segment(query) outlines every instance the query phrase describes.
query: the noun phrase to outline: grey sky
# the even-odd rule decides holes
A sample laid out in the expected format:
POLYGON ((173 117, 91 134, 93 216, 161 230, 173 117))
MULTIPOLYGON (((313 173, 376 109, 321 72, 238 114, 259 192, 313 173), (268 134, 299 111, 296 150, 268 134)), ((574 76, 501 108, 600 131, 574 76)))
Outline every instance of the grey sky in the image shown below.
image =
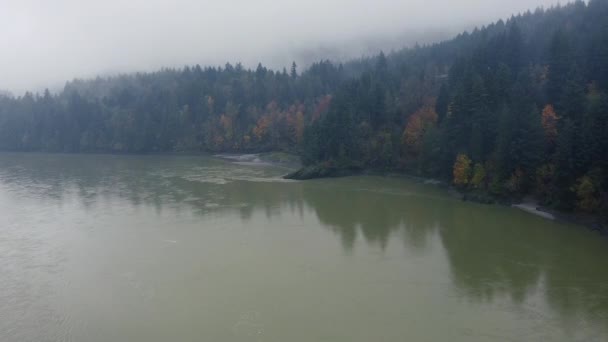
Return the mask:
POLYGON ((284 67, 293 59, 306 64, 311 58, 360 56, 381 48, 399 48, 415 41, 445 38, 462 29, 507 17, 512 14, 541 6, 548 7, 557 2, 549 0, 329 0, 53 0, 0 0, 0 88, 19 93, 26 89, 61 86, 66 79, 118 72, 152 70, 164 66, 181 66, 186 64, 223 65, 226 61, 239 62, 252 67, 259 61, 272 67, 284 67))

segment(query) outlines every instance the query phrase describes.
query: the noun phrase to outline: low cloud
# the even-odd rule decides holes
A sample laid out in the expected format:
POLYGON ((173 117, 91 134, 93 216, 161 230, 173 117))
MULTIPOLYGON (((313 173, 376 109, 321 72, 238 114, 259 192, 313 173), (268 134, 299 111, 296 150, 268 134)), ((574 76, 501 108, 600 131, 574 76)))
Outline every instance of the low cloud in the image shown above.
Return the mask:
POLYGON ((556 1, 538 0, 532 3, 528 0, 464 0, 460 1, 412 0, 221 0, 166 0, 86 0, 0 0, 0 88, 19 93, 27 89, 39 90, 48 87, 59 87, 68 79, 120 72, 144 71, 189 64, 222 65, 226 62, 241 62, 250 68, 261 62, 274 68, 282 68, 294 60, 303 65, 320 58, 344 59, 402 47, 415 43, 445 39, 460 31, 541 6, 550 7, 556 1))

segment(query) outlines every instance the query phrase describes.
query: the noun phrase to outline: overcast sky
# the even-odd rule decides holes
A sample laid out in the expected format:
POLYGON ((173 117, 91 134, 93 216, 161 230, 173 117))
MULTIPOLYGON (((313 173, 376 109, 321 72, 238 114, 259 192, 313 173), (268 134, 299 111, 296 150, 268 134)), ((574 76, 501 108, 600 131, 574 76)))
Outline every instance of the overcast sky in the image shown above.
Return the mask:
POLYGON ((186 64, 222 65, 227 61, 240 62, 249 67, 261 62, 275 68, 282 67, 294 59, 302 64, 308 63, 311 58, 360 56, 378 49, 400 48, 418 40, 441 39, 474 25, 486 23, 540 6, 549 7, 558 1, 543 0, 267 0, 0 0, 0 87, 18 94, 24 90, 61 86, 68 79, 120 72, 153 70, 165 66, 182 66, 186 64))

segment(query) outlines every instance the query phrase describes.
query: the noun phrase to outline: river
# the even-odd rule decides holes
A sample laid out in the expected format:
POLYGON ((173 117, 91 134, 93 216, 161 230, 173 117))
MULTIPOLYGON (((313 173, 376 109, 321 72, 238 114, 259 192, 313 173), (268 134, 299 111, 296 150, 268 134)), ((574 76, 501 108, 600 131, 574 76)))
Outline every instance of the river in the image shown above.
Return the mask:
POLYGON ((278 166, 198 156, 134 156, 29 154, 1 153, 0 158, 0 341, 271 341, 275 342, 470 341, 608 341, 608 241, 583 228, 542 218, 517 209, 461 202, 437 187, 403 179, 366 176, 296 182, 280 179, 288 170, 278 166))

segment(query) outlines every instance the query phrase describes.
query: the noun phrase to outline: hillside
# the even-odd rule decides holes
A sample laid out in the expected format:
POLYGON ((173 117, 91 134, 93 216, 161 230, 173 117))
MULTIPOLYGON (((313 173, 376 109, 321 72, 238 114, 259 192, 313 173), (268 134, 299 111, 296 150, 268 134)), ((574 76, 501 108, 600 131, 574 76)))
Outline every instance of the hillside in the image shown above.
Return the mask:
POLYGON ((143 153, 158 152, 254 152, 279 150, 299 153, 306 165, 329 169, 371 169, 394 170, 449 180, 462 190, 489 194, 499 197, 520 197, 532 193, 544 203, 563 209, 574 209, 591 213, 608 213, 608 81, 608 1, 592 0, 587 3, 580 1, 564 6, 521 14, 460 35, 451 40, 340 64, 322 60, 301 73, 295 64, 288 70, 274 71, 260 65, 254 70, 245 69, 239 64, 216 67, 189 66, 184 68, 68 82, 60 94, 27 94, 18 98, 0 96, 0 149, 10 151, 143 153))

